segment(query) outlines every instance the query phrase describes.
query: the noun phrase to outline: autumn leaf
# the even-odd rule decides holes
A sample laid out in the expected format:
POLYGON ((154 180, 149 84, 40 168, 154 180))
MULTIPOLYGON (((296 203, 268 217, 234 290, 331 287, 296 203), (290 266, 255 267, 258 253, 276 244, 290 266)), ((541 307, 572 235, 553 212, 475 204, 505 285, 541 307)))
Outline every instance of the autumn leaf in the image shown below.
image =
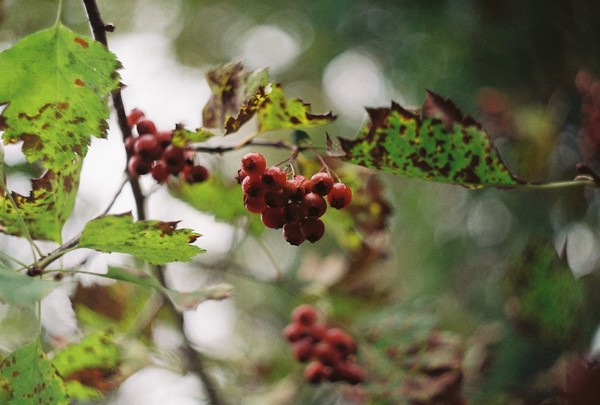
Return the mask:
POLYGON ((451 101, 444 99, 429 91, 420 114, 406 109, 393 102, 390 108, 367 109, 369 119, 360 130, 357 138, 353 140, 339 138, 340 144, 343 153, 341 157, 345 161, 381 171, 422 179, 462 185, 473 188, 488 186, 503 187, 513 187, 523 183, 514 176, 505 165, 481 125, 471 118, 462 114, 451 101))
POLYGON ((90 136, 105 137, 108 126, 106 121, 109 113, 105 98, 112 91, 119 87, 119 76, 116 71, 121 66, 116 57, 101 44, 89 38, 76 34, 58 22, 54 27, 27 36, 12 47, 0 53, 0 105, 7 105, 0 117, 0 130, 4 130, 3 139, 5 143, 23 142, 23 150, 29 162, 41 160, 47 169, 58 171, 72 164, 77 155, 83 158, 90 143, 90 136))
POLYGON ((9 194, 0 195, 0 224, 3 233, 18 236, 24 236, 28 233, 33 239, 40 239, 61 242, 61 233, 63 226, 73 209, 78 188, 82 162, 81 158, 77 158, 58 172, 47 170, 41 178, 31 180, 32 188, 29 195, 25 196, 15 192, 9 194))
POLYGON ((113 333, 109 331, 101 331, 85 337, 81 342, 72 344, 58 351, 52 359, 52 363, 64 379, 67 391, 71 397, 82 399, 99 398, 103 393, 115 387, 107 381, 107 376, 115 373, 122 357, 122 349, 115 343, 113 333))
POLYGON ((0 390, 4 396, 10 398, 6 404, 11 405, 33 404, 66 405, 70 403, 64 384, 53 365, 41 349, 38 341, 34 341, 6 357, 0 364, 0 379, 1 383, 0 390))
POLYGON ((189 261, 196 255, 205 251, 191 244, 201 235, 196 233, 189 229, 177 229, 177 222, 147 221, 133 221, 131 215, 110 215, 97 218, 87 223, 82 233, 78 246, 89 248, 103 252, 120 252, 134 255, 151 264, 157 265, 177 261, 189 261))
POLYGON ((268 84, 269 78, 267 70, 265 69, 254 72, 248 72, 240 61, 228 64, 216 67, 207 72, 206 78, 212 93, 210 98, 203 110, 203 126, 210 128, 223 128, 226 121, 230 117, 238 115, 243 104, 249 99, 254 96, 257 91, 268 84))
POLYGON ((247 72, 241 63, 239 62, 216 68, 208 72, 207 77, 212 95, 203 111, 203 124, 207 127, 225 128, 225 134, 230 134, 237 131, 254 116, 258 116, 258 132, 264 132, 273 130, 296 129, 326 124, 334 120, 335 116, 330 112, 322 114, 313 114, 310 105, 297 98, 289 99, 285 96, 282 85, 271 82, 267 70, 261 70, 254 72, 247 72))

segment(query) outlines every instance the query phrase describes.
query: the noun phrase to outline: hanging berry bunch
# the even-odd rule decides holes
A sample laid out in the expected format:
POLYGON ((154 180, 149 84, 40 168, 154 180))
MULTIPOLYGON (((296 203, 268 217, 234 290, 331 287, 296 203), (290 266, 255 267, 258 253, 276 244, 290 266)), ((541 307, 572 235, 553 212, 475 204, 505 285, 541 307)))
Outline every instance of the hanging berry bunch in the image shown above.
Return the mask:
POLYGON ((242 159, 242 166, 238 173, 237 180, 241 184, 244 195, 243 199, 244 205, 249 212, 260 214, 263 223, 266 227, 276 229, 283 228, 283 235, 286 241, 293 245, 299 245, 306 240, 313 243, 321 239, 324 233, 325 227, 323 222, 320 218, 326 212, 328 203, 331 208, 340 209, 347 207, 352 199, 351 189, 344 183, 335 181, 329 173, 321 172, 315 174, 309 179, 300 175, 294 175, 289 178, 286 172, 278 166, 267 167, 265 157, 259 153, 253 152, 245 155, 242 159))
POLYGON ((283 331, 284 336, 292 345, 293 356, 300 362, 306 362, 312 360, 307 366, 304 372, 304 376, 309 382, 316 384, 326 381, 332 382, 343 381, 353 385, 361 383, 365 377, 363 369, 354 362, 356 353, 356 345, 354 339, 342 329, 334 327, 329 327, 325 322, 319 322, 315 308, 309 305, 304 304, 295 308, 292 313, 292 323, 286 326, 283 331))
POLYGON ((205 181, 209 174, 207 169, 202 165, 194 163, 194 152, 172 144, 173 131, 158 131, 153 121, 147 119, 142 111, 134 108, 128 116, 128 124, 137 130, 138 136, 131 135, 126 139, 125 144, 128 157, 128 170, 131 176, 140 176, 150 173, 159 184, 165 183, 170 176, 179 176, 188 183, 197 183, 205 181))

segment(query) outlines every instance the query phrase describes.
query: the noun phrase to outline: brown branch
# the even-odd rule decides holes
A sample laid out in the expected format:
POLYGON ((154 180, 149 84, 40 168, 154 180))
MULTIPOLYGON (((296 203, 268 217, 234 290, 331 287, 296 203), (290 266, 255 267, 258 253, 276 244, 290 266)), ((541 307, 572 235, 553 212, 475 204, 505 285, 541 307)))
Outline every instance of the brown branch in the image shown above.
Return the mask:
MULTIPOLYGON (((183 349, 184 355, 189 362, 189 368, 197 374, 202 381, 211 404, 216 405, 220 405, 224 404, 219 395, 215 383, 207 372, 196 352, 191 346, 186 338, 183 349)), ((108 44, 106 32, 111 32, 115 29, 113 25, 104 23, 95 0, 82 0, 84 4, 90 25, 95 39, 104 45, 108 48, 108 44)), ((127 116, 121 94, 121 90, 117 89, 112 94, 113 105, 117 114, 118 123, 122 134, 123 142, 131 135, 131 129, 128 123, 127 116)), ((145 209, 145 196, 136 177, 129 176, 129 180, 135 200, 138 220, 143 220, 146 218, 145 209)), ((171 312, 172 311, 180 329, 184 333, 183 325, 184 323, 183 315, 177 311, 170 300, 165 300, 171 312)), ((167 287, 164 275, 164 268, 161 266, 155 266, 160 281, 163 286, 167 287)))

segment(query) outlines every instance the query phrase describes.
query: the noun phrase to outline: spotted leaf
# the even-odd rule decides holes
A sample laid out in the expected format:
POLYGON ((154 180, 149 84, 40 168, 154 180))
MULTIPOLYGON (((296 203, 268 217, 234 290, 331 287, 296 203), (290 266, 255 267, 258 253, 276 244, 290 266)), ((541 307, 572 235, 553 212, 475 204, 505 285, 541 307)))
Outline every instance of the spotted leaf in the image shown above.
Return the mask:
POLYGON ((2 402, 8 405, 34 404, 51 405, 70 404, 64 384, 53 365, 41 349, 37 340, 7 356, 0 364, 0 379, 2 383, 0 389, 5 397, 9 398, 7 402, 2 402))
POLYGON ((101 44, 89 38, 77 34, 58 23, 54 27, 27 36, 12 47, 0 53, 0 105, 7 105, 0 117, 0 130, 4 130, 3 139, 5 143, 23 142, 22 150, 30 162, 41 160, 47 169, 57 171, 71 164, 76 155, 84 156, 90 143, 90 136, 106 137, 108 110, 105 98, 111 91, 119 87, 119 76, 115 70, 121 67, 116 57, 101 44))
POLYGON ((208 71, 206 76, 212 95, 203 110, 203 126, 210 128, 225 128, 225 123, 229 117, 238 116, 241 108, 248 100, 255 96, 258 90, 268 84, 269 78, 267 70, 265 69, 254 72, 248 72, 240 61, 217 67, 208 71))
POLYGON ((84 247, 103 252, 120 252, 134 255, 151 264, 157 265, 177 261, 189 261, 196 255, 205 251, 192 244, 200 235, 189 229, 177 229, 177 222, 147 221, 133 221, 131 215, 126 215, 110 215, 97 218, 87 223, 80 238, 79 247, 84 247))
POLYGON ((514 176, 505 165, 486 133, 476 121, 467 116, 463 116, 453 103, 429 92, 420 114, 406 109, 395 103, 389 108, 367 109, 369 119, 360 130, 357 138, 353 140, 340 138, 340 145, 343 152, 342 159, 352 163, 394 174, 446 183, 458 184, 472 188, 488 186, 505 187, 513 187, 523 183, 514 176))
POLYGON ((62 228, 73 209, 78 186, 82 162, 81 158, 77 158, 59 171, 46 171, 40 178, 32 180, 32 188, 28 196, 13 192, 6 194, 0 195, 0 230, 4 233, 12 235, 21 236, 28 234, 34 239, 50 240, 60 243, 62 228))

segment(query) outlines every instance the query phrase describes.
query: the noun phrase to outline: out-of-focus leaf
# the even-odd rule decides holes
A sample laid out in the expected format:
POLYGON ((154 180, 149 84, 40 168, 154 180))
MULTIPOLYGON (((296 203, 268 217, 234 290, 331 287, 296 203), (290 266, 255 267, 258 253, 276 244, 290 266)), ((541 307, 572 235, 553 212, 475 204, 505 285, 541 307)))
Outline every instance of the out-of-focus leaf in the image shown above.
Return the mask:
POLYGON ((7 356, 0 364, 0 381, 4 382, 0 386, 0 390, 4 397, 11 398, 6 402, 2 402, 8 405, 38 404, 51 405, 66 405, 70 403, 64 384, 51 362, 40 348, 39 342, 35 341, 7 356))
POLYGON ((461 392, 462 374, 462 342, 459 336, 451 332, 436 330, 434 320, 425 316, 399 312, 399 313, 375 320, 367 335, 367 342, 361 345, 360 360, 367 370, 369 377, 366 387, 372 399, 379 403, 392 404, 426 404, 441 403, 451 405, 461 405, 465 403, 461 392))
POLYGON ((224 128, 228 117, 238 116, 242 105, 255 95, 259 88, 264 87, 269 83, 269 75, 266 69, 253 72, 246 71, 241 62, 230 63, 212 69, 207 72, 206 78, 211 89, 212 95, 203 110, 203 126, 210 128, 224 128))
POLYGON ((81 158, 77 157, 58 172, 46 171, 41 178, 32 180, 32 189, 27 197, 15 192, 11 193, 12 200, 6 195, 0 196, 0 224, 3 233, 18 236, 25 235, 24 224, 33 239, 41 239, 54 241, 60 244, 62 228, 73 209, 78 186, 82 162, 81 158))
POLYGON ((105 97, 120 85, 117 71, 121 66, 116 57, 101 44, 89 38, 77 34, 57 23, 54 27, 29 35, 10 48, 0 53, 0 104, 8 104, 0 117, 0 130, 4 130, 3 139, 7 144, 23 141, 23 151, 30 162, 42 160, 45 167, 54 171, 59 171, 71 165, 76 156, 84 157, 90 142, 90 135, 106 137, 108 112, 105 97))
POLYGON ((509 316, 524 333, 536 336, 539 340, 548 344, 554 344, 567 345, 580 333, 585 304, 585 292, 581 281, 576 279, 565 261, 560 259, 551 244, 547 246, 530 246, 524 252, 520 262, 513 265, 507 275, 505 282, 505 289, 509 297, 506 307, 509 316))
POLYGON ((395 103, 389 108, 367 109, 369 119, 360 130, 357 138, 353 140, 339 138, 343 154, 342 159, 351 163, 382 171, 416 178, 461 185, 473 188, 488 186, 503 187, 511 187, 523 184, 507 168, 485 132, 478 123, 471 118, 462 114, 451 101, 443 99, 434 93, 428 92, 421 114, 406 109, 395 103))
POLYGON ((214 215, 217 220, 230 223, 234 223, 241 218, 248 218, 250 222, 249 227, 250 232, 255 235, 261 235, 265 228, 257 215, 250 215, 243 205, 243 193, 239 184, 228 184, 220 177, 215 175, 210 177, 207 181, 201 183, 191 184, 184 182, 174 183, 170 185, 170 190, 175 197, 184 201, 199 211, 214 215))
POLYGON ((72 398, 87 399, 102 397, 102 393, 113 388, 113 384, 108 383, 106 377, 115 373, 121 360, 122 350, 114 341, 112 332, 98 332, 84 338, 81 342, 72 344, 57 352, 52 360, 53 364, 65 381, 67 391, 72 398))
POLYGON ((42 299, 52 291, 58 284, 54 282, 43 280, 37 277, 30 277, 22 273, 16 272, 0 265, 0 302, 25 306, 30 307, 42 299))
POLYGON ((201 302, 208 300, 221 300, 231 297, 232 286, 224 283, 189 292, 179 292, 163 287, 157 279, 150 275, 141 271, 131 269, 127 270, 118 268, 110 268, 107 274, 102 276, 109 278, 132 283, 152 288, 157 290, 168 296, 178 310, 182 311, 195 309, 201 302))
POLYGON ((173 145, 180 147, 184 147, 188 142, 194 143, 198 143, 203 142, 207 140, 216 135, 216 134, 210 131, 205 128, 198 128, 194 131, 188 130, 179 125, 173 132, 173 136, 172 141, 173 145))
POLYGON ((177 222, 145 221, 134 222, 131 215, 112 215, 97 218, 87 223, 80 238, 79 247, 85 247, 104 252, 120 252, 134 255, 151 264, 163 264, 176 261, 189 261, 196 255, 205 251, 191 244, 201 235, 189 229, 177 229, 177 222))

